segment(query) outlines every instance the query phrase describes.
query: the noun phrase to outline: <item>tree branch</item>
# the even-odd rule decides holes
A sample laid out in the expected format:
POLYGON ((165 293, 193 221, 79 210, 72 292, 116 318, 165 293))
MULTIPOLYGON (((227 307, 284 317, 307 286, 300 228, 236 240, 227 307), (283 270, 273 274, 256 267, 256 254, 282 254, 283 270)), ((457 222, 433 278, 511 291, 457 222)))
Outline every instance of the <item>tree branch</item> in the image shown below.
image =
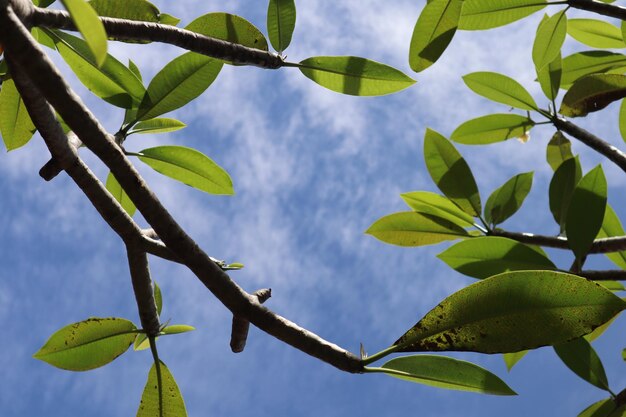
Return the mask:
POLYGON ((363 373, 363 362, 353 354, 276 314, 261 305, 256 298, 248 294, 235 283, 196 244, 177 223, 147 186, 130 162, 95 118, 72 91, 49 59, 34 41, 5 0, 0 0, 0 42, 11 49, 13 59, 20 65, 24 72, 59 113, 64 120, 90 150, 96 154, 110 169, 144 217, 167 246, 233 314, 246 318, 262 330, 304 352, 347 372, 363 373))
MULTIPOLYGON (((548 236, 529 233, 524 233, 512 232, 499 229, 494 229, 488 234, 491 236, 496 236, 509 238, 519 242, 528 244, 559 249, 570 250, 567 239, 559 236, 548 236)), ((621 236, 617 237, 612 237, 595 239, 588 253, 590 254, 609 253, 626 250, 626 236, 621 236)))
POLYGON ((160 330, 160 321, 154 296, 153 285, 150 275, 148 260, 146 252, 142 249, 140 244, 134 243, 126 246, 129 265, 133 288, 139 312, 140 319, 143 330, 145 330, 148 337, 156 337, 160 330))
POLYGON ((626 270, 583 270, 576 273, 576 275, 584 277, 594 281, 626 281, 626 270))
POLYGON ((560 117, 555 117, 551 120, 556 128, 568 134, 593 149, 613 162, 625 172, 626 172, 626 154, 614 146, 589 132, 566 120, 560 117))
POLYGON ((606 16, 622 20, 626 20, 626 8, 620 6, 592 0, 568 0, 567 3, 571 7, 592 12, 606 16))
MULTIPOLYGON (((283 66, 284 60, 280 55, 263 50, 251 48, 238 44, 206 36, 173 26, 156 23, 135 21, 124 19, 101 17, 102 22, 109 37, 118 40, 150 41, 166 43, 178 46, 184 49, 205 55, 239 64, 256 66, 269 69, 276 69, 283 66)), ((46 9, 35 7, 30 18, 33 26, 42 26, 77 31, 76 27, 68 13, 60 10, 46 9)))

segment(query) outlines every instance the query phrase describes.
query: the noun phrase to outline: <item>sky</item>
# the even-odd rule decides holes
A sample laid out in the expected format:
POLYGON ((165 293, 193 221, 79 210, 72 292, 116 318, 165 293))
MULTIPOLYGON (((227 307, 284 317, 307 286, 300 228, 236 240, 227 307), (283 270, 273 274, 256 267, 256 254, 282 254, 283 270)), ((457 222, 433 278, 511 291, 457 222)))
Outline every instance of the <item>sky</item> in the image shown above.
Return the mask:
MULTIPOLYGON (((194 147, 208 155, 231 174, 236 194, 230 197, 208 195, 163 177, 136 161, 139 170, 167 208, 209 255, 246 266, 230 275, 248 292, 271 286, 274 295, 266 304, 274 311, 354 353, 362 343, 370 354, 389 346, 442 299, 474 281, 453 271, 435 257, 449 244, 412 248, 389 246, 363 233, 377 218, 406 209, 398 194, 418 190, 437 191, 425 168, 422 152, 424 131, 430 127, 447 136, 463 121, 494 112, 508 112, 506 107, 478 97, 464 86, 460 76, 475 71, 498 71, 518 80, 545 106, 531 61, 532 38, 541 14, 495 31, 458 33, 441 60, 421 74, 412 73, 407 61, 409 41, 423 2, 339 1, 298 2, 297 25, 286 59, 296 62, 316 55, 352 55, 366 57, 396 67, 417 80, 415 86, 394 95, 372 98, 345 96, 321 88, 290 67, 275 71, 226 65, 213 85, 189 106, 168 115, 186 122, 188 128, 166 135, 133 135, 126 143, 127 150, 138 151, 155 145, 172 144, 194 147)), ((122 317, 138 322, 123 245, 65 174, 46 184, 36 173, 50 156, 38 135, 26 147, 0 155, 0 245, 4 267, 0 269, 0 370, 0 416, 126 416, 135 414, 152 360, 149 352, 128 352, 104 368, 82 373, 63 372, 31 357, 56 329, 90 317, 122 317)), ((150 257, 152 275, 162 288, 164 300, 162 319, 197 327, 195 332, 160 338, 159 354, 178 381, 190 416, 376 416, 412 413, 421 416, 483 416, 574 415, 606 394, 573 375, 548 347, 533 351, 508 373, 500 355, 445 353, 484 366, 505 380, 520 395, 503 397, 437 389, 378 375, 352 375, 341 372, 251 327, 246 351, 234 355, 229 348, 231 315, 185 267, 150 257)), ((491 192, 516 173, 535 171, 533 188, 521 211, 502 225, 509 230, 555 234, 559 231, 549 212, 547 190, 552 171, 545 161, 545 145, 554 131, 538 125, 525 145, 515 140, 484 147, 457 146, 472 168, 484 203, 491 192)), ((219 11, 240 14, 265 32, 266 2, 179 2, 154 1, 161 10, 182 19, 181 27, 203 13, 219 11)), ((132 57, 147 81, 181 51, 163 44, 133 45, 110 42, 110 52, 123 62, 132 57)), ((623 317, 594 344, 603 361, 614 392, 626 387, 621 351, 626 345, 623 317)), ((51 54, 81 97, 110 132, 118 130, 124 111, 102 103, 74 79, 61 59, 51 54)), ((609 202, 622 215, 624 175, 578 143, 573 144, 585 171, 602 162, 609 181, 609 202)), ((581 123, 616 146, 623 146, 617 127, 617 104, 581 123)), ((101 180, 108 172, 87 150, 80 153, 101 180)), ((560 265, 569 265, 572 255, 550 251, 560 265)), ((599 268, 611 268, 602 258, 594 257, 589 264, 599 268)), ((587 49, 570 39, 565 48, 569 52, 587 49)))

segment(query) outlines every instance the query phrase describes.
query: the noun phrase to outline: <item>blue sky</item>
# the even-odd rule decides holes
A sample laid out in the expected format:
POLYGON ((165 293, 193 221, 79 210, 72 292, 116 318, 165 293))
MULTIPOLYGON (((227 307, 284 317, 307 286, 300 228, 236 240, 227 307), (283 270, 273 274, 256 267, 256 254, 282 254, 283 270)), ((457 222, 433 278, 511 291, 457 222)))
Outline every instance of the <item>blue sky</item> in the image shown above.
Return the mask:
MULTIPOLYGON (((436 191, 426 171, 422 155, 422 139, 427 126, 447 136, 463 121, 492 112, 507 112, 509 108, 483 100, 464 86, 460 76, 475 71, 498 71, 517 79, 543 104, 530 57, 532 39, 540 14, 505 28, 482 33, 460 32, 440 62, 422 74, 413 74, 407 65, 408 44, 422 3, 397 0, 391 6, 378 0, 298 2, 298 21, 292 43, 286 53, 291 62, 317 55, 358 55, 389 64, 417 78, 418 84, 395 95, 376 98, 357 98, 332 93, 310 82, 293 68, 276 71, 226 66, 209 90, 189 106, 171 114, 189 125, 173 135, 132 135, 125 147, 133 152, 162 143, 192 146, 207 154, 231 174, 237 194, 231 197, 210 196, 165 178, 139 163, 138 167, 159 197, 203 248, 214 257, 247 265, 230 275, 248 291, 270 286, 274 292, 268 307, 354 353, 362 342, 371 354, 389 345, 443 298, 473 281, 449 269, 435 257, 447 244, 411 249, 388 246, 363 233, 377 218, 405 208, 398 194, 415 190, 436 191)), ((138 321, 122 244, 65 174, 46 184, 36 173, 49 156, 38 137, 24 148, 1 156, 0 244, 4 266, 0 271, 0 319, 4 333, 0 341, 0 416, 126 416, 135 414, 151 362, 150 353, 130 351, 104 368, 84 373, 63 372, 30 357, 56 329, 91 316, 116 316, 138 321)), ((184 267, 151 258, 151 271, 164 293, 163 319, 196 326, 195 332, 160 339, 159 351, 180 384, 190 416, 374 416, 410 413, 422 416, 573 415, 605 395, 567 370, 549 347, 531 353, 508 374, 500 355, 450 354, 480 364, 501 376, 520 396, 499 397, 434 389, 378 375, 347 375, 252 328, 246 351, 233 355, 228 346, 231 316, 184 267)), ((504 225, 507 229, 555 234, 559 232, 548 211, 547 186, 552 172, 545 161, 545 146, 553 130, 536 127, 526 145, 514 140, 488 147, 458 146, 472 168, 485 202, 491 191, 517 173, 535 171, 533 190, 521 211, 504 225)), ((222 2, 208 6, 187 0, 154 2, 163 10, 183 19, 182 26, 197 16, 215 10, 241 14, 264 31, 266 3, 222 2)), ((122 61, 132 56, 148 80, 180 51, 167 45, 111 45, 111 52, 122 61)), ((620 352, 626 344, 622 317, 595 345, 605 364, 612 388, 619 392, 626 384, 620 352)), ((584 122, 586 127, 618 146, 623 145, 617 130, 616 104, 584 122)), ((110 131, 116 131, 124 114, 118 109, 101 103, 76 81, 74 87, 110 131)), ((610 185, 609 200, 622 215, 624 175, 607 163, 603 163, 610 185)), ((573 151, 581 154, 584 171, 603 161, 576 143, 573 151)), ((106 178, 107 170, 86 152, 81 153, 99 177, 106 178)), ((566 266, 569 255, 558 253, 556 260, 566 266)), ((568 50, 586 49, 570 40, 568 50)), ((610 267, 605 261, 592 259, 597 267, 610 267)))

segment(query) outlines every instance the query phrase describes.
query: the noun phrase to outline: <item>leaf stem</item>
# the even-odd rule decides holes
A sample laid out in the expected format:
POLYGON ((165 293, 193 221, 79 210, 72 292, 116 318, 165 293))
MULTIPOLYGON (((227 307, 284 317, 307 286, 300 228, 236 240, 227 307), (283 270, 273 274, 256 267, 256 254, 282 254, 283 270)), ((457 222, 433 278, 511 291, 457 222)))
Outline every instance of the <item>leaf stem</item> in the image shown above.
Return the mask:
MULTIPOLYGON (((383 350, 365 358, 362 361, 364 365, 366 365, 370 364, 387 356, 395 352, 399 347, 398 345, 393 345, 383 350)), ((365 367, 364 369, 369 369, 365 367)))
POLYGON ((159 404, 159 417, 163 417, 163 408, 162 377, 160 365, 160 361, 156 345, 156 340, 155 336, 149 336, 150 347, 154 361, 156 369, 159 404))

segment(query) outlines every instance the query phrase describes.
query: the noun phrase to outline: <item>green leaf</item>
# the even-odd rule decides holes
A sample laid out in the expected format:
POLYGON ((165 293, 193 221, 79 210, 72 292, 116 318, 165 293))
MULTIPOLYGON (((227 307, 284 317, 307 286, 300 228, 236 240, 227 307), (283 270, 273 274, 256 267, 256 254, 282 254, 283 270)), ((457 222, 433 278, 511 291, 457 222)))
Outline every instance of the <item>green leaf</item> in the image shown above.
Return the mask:
POLYGON ((608 281, 602 280, 604 281, 596 281, 597 283, 610 290, 614 292, 617 292, 626 290, 626 287, 621 282, 615 281, 608 281))
POLYGON ((185 29, 207 36, 243 45, 248 47, 268 51, 268 46, 267 42, 260 30, 246 20, 239 16, 226 13, 219 12, 217 13, 209 13, 199 17, 192 21, 185 29))
POLYGON ((159 23, 163 24, 168 25, 176 26, 180 21, 180 19, 174 16, 165 13, 161 13, 159 16, 159 23))
POLYGON ((161 315, 163 304, 162 294, 161 290, 159 286, 155 281, 154 283, 154 293, 155 303, 157 308, 157 312, 159 316, 161 315))
POLYGON ((117 180, 111 172, 109 172, 106 182, 106 188, 111 194, 115 199, 122 207, 127 214, 132 217, 136 213, 136 208, 133 202, 123 189, 117 180))
POLYGON ((398 352, 458 350, 491 353, 515 352, 560 343, 584 335, 614 316, 626 307, 626 302, 592 281, 569 274, 552 271, 512 271, 479 281, 451 295, 444 300, 394 343, 398 352))
POLYGON ((138 155, 140 160, 148 165, 158 172, 162 174, 199 190, 212 194, 232 195, 234 192, 231 179, 227 172, 213 161, 209 157, 194 149, 180 146, 160 146, 142 150, 138 155))
POLYGON ((176 58, 167 64, 151 81, 137 113, 137 120, 148 120, 182 107, 200 95, 213 83, 223 66, 222 62, 200 54, 189 52, 176 58))
POLYGON ((479 281, 451 295, 440 303, 400 338, 394 344, 399 352, 436 351, 454 350, 493 353, 515 352, 563 342, 584 335, 610 319, 626 307, 626 302, 592 281, 573 275, 552 271, 512 271, 479 281))
POLYGON ((577 338, 577 339, 553 346, 555 351, 566 366, 582 379, 599 388, 610 392, 607 377, 601 361, 597 354, 589 342, 583 338, 577 338))
POLYGON ((532 57, 534 64, 538 71, 552 62, 558 57, 566 36, 567 26, 567 19, 564 9, 554 15, 541 21, 538 27, 532 51, 532 57))
MULTIPOLYGON (((591 343, 602 335, 610 326, 617 318, 620 315, 618 314, 611 319, 605 323, 595 328, 592 332, 587 334, 588 335, 582 336, 590 343, 591 343)), ((597 283, 610 290, 607 286, 602 284, 609 281, 603 282, 597 282, 597 283)))
POLYGON ((426 165, 430 175, 434 182, 441 191, 447 197, 468 214, 474 217, 478 217, 481 212, 481 205, 479 192, 471 170, 466 162, 452 144, 444 137, 435 131, 427 128, 424 140, 424 156, 426 165))
POLYGON ((384 242, 400 246, 420 246, 433 244, 448 240, 454 240, 469 237, 467 231, 458 225, 447 220, 433 215, 413 212, 399 212, 381 218, 369 227, 365 233, 369 234, 384 242))
POLYGON ((546 160, 553 170, 555 172, 563 162, 574 157, 571 151, 571 143, 560 131, 554 132, 554 134, 548 144, 546 151, 546 160))
POLYGON ((612 412, 615 410, 616 406, 614 402, 611 398, 599 401, 594 403, 581 412, 577 417, 607 417, 612 416, 612 412))
POLYGON ((176 334, 183 333, 195 330, 196 329, 192 326, 188 325, 172 325, 165 327, 162 331, 162 333, 166 335, 171 334, 176 334))
POLYGON ((34 28, 31 28, 31 34, 35 40, 41 44, 51 49, 56 49, 55 43, 54 42, 52 38, 45 32, 40 28, 36 27, 32 27, 34 28))
POLYGON ((490 236, 486 236, 460 241, 436 256, 457 272, 476 278, 482 279, 505 272, 520 270, 552 270, 556 269, 555 265, 542 253, 526 245, 507 238, 490 236))
POLYGON ((36 129, 28 113, 21 97, 15 86, 14 82, 11 78, 3 80, 0 92, 0 133, 8 152, 25 145, 32 137, 36 129))
POLYGON ((46 362, 58 368, 75 371, 84 371, 100 367, 109 363, 126 351, 135 338, 137 327, 130 321, 119 318, 94 318, 69 325, 55 332, 42 347, 32 357, 46 362))
MULTIPOLYGON (((600 238, 622 236, 626 235, 626 234, 618 216, 609 204, 607 204, 601 228, 596 238, 600 238)), ((622 251, 618 252, 606 253, 605 256, 622 269, 626 270, 626 251, 622 251)))
POLYGON ((423 191, 416 191, 401 194, 401 197, 410 208, 417 212, 434 215, 450 221, 464 228, 469 227, 474 225, 473 217, 464 212, 456 205, 446 197, 434 193, 423 191))
POLYGON ((493 192, 488 199, 485 206, 485 218, 488 223, 494 225, 500 224, 517 212, 523 203, 532 186, 533 172, 519 174, 513 177, 500 187, 493 192))
POLYGON ((463 4, 463 0, 434 0, 427 3, 423 9, 416 23, 410 44, 409 59, 409 64, 414 71, 419 72, 431 66, 443 53, 451 41, 456 31, 463 4))
POLYGON ((493 114, 480 117, 467 121, 463 123, 455 129, 450 138, 455 142, 470 145, 479 145, 500 142, 511 138, 520 137, 528 133, 535 123, 527 117, 508 113, 503 114, 493 114))
POLYGON ((459 29, 464 30, 484 30, 506 25, 526 17, 544 8, 547 4, 547 0, 465 0, 463 6, 462 12, 459 24, 459 29))
POLYGON ((133 74, 135 75, 140 82, 142 82, 142 76, 140 70, 137 66, 133 61, 129 59, 128 66, 128 67, 133 74))
POLYGON ((463 76, 464 83, 474 92, 484 97, 493 101, 524 110, 537 110, 538 106, 528 91, 516 81, 505 75, 493 72, 475 72, 463 76))
POLYGON ((625 362, 626 360, 626 347, 625 349, 623 349, 622 354, 622 358, 625 362))
POLYGON ((124 108, 129 108, 138 105, 145 93, 145 89, 142 83, 133 72, 112 56, 108 54, 102 66, 98 65, 90 55, 86 43, 81 39, 60 31, 44 29, 44 32, 54 40, 57 49, 65 61, 83 84, 96 95, 111 104, 124 108))
POLYGON ((38 7, 44 8, 50 5, 50 4, 54 3, 55 0, 33 0, 33 4, 38 7))
POLYGON ((622 100, 622 102, 620 106, 619 115, 619 130, 622 138, 626 143, 626 100, 622 100))
POLYGON ((306 59, 297 64, 301 72, 309 79, 326 88, 339 93, 358 96, 378 96, 393 93, 404 89, 412 85, 415 81, 397 69, 368 59, 350 56, 319 56, 306 59))
POLYGON ((135 133, 141 133, 145 134, 148 133, 152 134, 157 133, 172 132, 186 127, 186 124, 178 120, 170 118, 155 118, 139 122, 133 126, 132 130, 127 134, 129 135, 135 133))
POLYGON ((268 35, 273 48, 280 54, 289 46, 295 26, 296 20, 296 8, 294 0, 270 0, 268 5, 267 20, 268 35))
POLYGON ((444 356, 426 355, 415 355, 395 358, 387 362, 380 368, 373 368, 383 372, 390 376, 404 380, 440 388, 450 389, 496 395, 515 395, 517 394, 498 377, 487 370, 472 363, 444 356))
POLYGON ((602 226, 604 214, 606 210, 607 194, 607 183, 601 165, 599 165, 584 176, 578 183, 572 194, 570 203, 567 211, 566 230, 569 245, 578 259, 582 259, 586 254, 602 226))
POLYGON ((578 157, 565 160, 555 171, 550 183, 549 190, 549 207, 554 219, 560 226, 560 232, 565 231, 566 217, 572 194, 577 184, 582 176, 582 171, 578 157))
POLYGON ((63 4, 69 13, 76 26, 82 35, 92 54, 98 67, 103 65, 107 57, 107 36, 103 25, 94 9, 84 0, 62 0, 63 4))
POLYGON ((166 417, 186 417, 187 414, 183 398, 178 386, 173 376, 165 364, 160 360, 160 365, 161 381, 162 385, 159 390, 157 371, 157 365, 153 364, 150 370, 147 381, 142 396, 139 408, 137 413, 137 417, 153 417, 157 416, 166 417), (162 411, 160 408, 159 396, 162 398, 162 411))
POLYGON ((626 48, 626 45, 622 36, 621 29, 605 21, 594 19, 569 19, 567 27, 567 32, 571 37, 584 44, 596 48, 626 48))
POLYGON ((568 88, 578 79, 587 75, 599 73, 605 73, 621 69, 626 69, 626 55, 605 51, 595 51, 588 51, 575 53, 564 58, 562 64, 562 75, 561 88, 568 88))
POLYGON ((140 351, 148 349, 150 347, 150 343, 148 337, 146 333, 138 333, 134 341, 133 346, 133 350, 136 351, 140 351))
POLYGON ((509 371, 528 353, 527 349, 522 351, 511 353, 507 353, 503 354, 503 358, 507 367, 508 372, 509 371))
POLYGON ((90 0, 89 3, 97 13, 98 15, 103 16, 132 20, 136 21, 159 22, 159 9, 151 3, 145 0, 90 0))
POLYGON ((565 116, 572 117, 577 117, 586 116, 588 113, 595 112, 604 108, 613 102, 626 97, 626 76, 618 74, 592 74, 581 78, 575 81, 563 98, 559 112, 565 116))
POLYGON ((561 84, 562 72, 562 61, 560 53, 559 53, 552 62, 537 70, 537 75, 540 86, 545 95, 549 100, 554 101, 558 95, 561 84))

